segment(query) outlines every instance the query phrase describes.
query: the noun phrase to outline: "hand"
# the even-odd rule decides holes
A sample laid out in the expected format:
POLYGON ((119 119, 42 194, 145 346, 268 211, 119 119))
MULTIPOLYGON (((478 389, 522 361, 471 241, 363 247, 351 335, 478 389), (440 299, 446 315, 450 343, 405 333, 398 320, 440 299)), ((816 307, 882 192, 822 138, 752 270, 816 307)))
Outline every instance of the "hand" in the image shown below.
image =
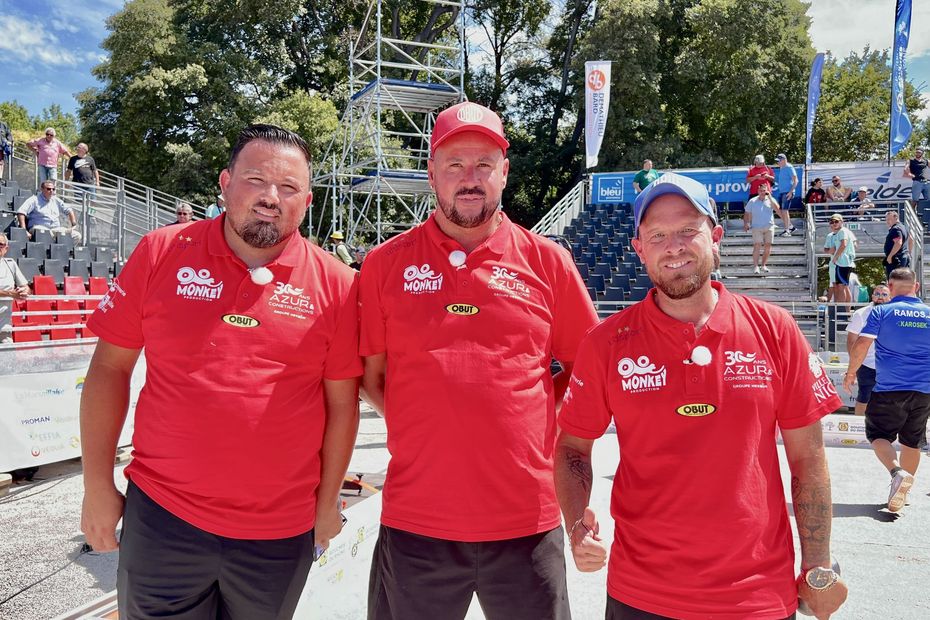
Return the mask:
POLYGON ((891 258, 886 258, 885 262, 889 264, 891 264, 892 260, 891 258))
POLYGON ((580 572, 594 572, 603 568, 607 562, 607 548, 599 535, 599 526, 594 512, 590 507, 586 507, 582 518, 572 526, 569 532, 569 543, 576 566, 580 572))
POLYGON ((112 486, 99 491, 85 490, 82 507, 81 522, 81 530, 85 535, 87 542, 95 551, 104 552, 115 551, 120 547, 115 534, 117 524, 124 514, 125 498, 113 485, 112 486))
POLYGON ((846 392, 852 394, 852 386, 857 382, 856 374, 848 372, 844 375, 843 386, 846 392))
POLYGON ((848 595, 848 588, 842 579, 838 579, 834 585, 824 590, 814 590, 802 579, 798 585, 798 598, 804 601, 818 620, 827 620, 845 601, 848 595))
POLYGON ((342 531, 345 521, 337 505, 325 502, 323 503, 318 503, 314 529, 315 545, 325 550, 329 547, 331 539, 335 537, 342 531))
POLYGON ((22 300, 28 297, 30 290, 28 286, 23 286, 13 289, 11 297, 16 300, 22 300))
POLYGON ((750 230, 750 226, 748 222, 744 222, 743 226, 743 230, 747 232, 750 230))
POLYGON ((32 235, 27 229, 26 233, 27 239, 32 239, 32 235))

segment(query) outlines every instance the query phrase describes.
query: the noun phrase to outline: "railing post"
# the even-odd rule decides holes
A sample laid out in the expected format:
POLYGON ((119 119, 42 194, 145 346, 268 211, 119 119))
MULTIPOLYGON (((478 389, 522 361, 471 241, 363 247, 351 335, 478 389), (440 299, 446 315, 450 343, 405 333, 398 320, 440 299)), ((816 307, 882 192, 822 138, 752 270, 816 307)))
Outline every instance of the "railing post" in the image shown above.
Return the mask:
POLYGON ((125 260, 125 223, 126 201, 126 196, 125 191, 121 189, 116 193, 116 209, 117 231, 117 247, 118 255, 121 260, 125 260))

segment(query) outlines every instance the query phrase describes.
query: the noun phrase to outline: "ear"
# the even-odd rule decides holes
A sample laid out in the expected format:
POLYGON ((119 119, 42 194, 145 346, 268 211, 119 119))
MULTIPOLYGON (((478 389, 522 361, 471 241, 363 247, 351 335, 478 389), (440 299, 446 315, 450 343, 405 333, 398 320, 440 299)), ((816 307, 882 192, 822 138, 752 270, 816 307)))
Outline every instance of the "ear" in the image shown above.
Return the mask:
POLYGON ((227 196, 226 192, 230 181, 230 173, 228 169, 224 168, 221 172, 219 176, 219 184, 221 189, 221 193, 225 196, 227 196))

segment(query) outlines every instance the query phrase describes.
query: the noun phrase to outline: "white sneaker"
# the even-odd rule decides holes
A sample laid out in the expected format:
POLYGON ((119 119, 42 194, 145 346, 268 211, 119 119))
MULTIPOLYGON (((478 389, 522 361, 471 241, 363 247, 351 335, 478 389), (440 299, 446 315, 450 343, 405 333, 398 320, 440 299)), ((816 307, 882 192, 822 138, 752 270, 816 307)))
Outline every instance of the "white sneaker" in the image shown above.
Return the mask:
POLYGON ((770 270, 767 266, 763 265, 761 268, 762 272, 768 273, 770 270))
POLYGON ((760 268, 757 266, 755 266, 753 272, 755 274, 760 274, 760 268))
POLYGON ((792 235, 791 231, 789 230, 785 230, 784 232, 779 235, 782 237, 791 237, 792 235))
POLYGON ((902 469, 896 472, 891 481, 887 506, 889 511, 895 513, 900 511, 905 504, 906 498, 914 480, 913 475, 902 469))

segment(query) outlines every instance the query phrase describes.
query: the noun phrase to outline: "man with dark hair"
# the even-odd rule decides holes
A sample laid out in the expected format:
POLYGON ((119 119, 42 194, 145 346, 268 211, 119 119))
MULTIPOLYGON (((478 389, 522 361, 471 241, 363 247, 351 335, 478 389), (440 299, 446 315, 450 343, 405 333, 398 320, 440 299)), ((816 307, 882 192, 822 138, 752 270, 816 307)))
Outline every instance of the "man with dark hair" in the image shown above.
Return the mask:
POLYGON ((876 382, 866 412, 866 435, 877 457, 890 473, 891 479, 887 506, 889 511, 898 512, 904 507, 920 460, 920 448, 925 442, 930 404, 930 308, 919 299, 916 274, 908 268, 898 268, 890 273, 889 282, 892 298, 890 302, 874 308, 850 353, 849 367, 844 378, 844 387, 850 392, 857 379, 856 374, 873 342, 875 346, 876 382), (892 444, 897 439, 901 445, 899 457, 892 444))
POLYGON ((589 505, 592 482, 591 454, 594 442, 614 420, 622 458, 612 484, 611 513, 615 526, 607 577, 607 620, 682 618, 791 618, 801 598, 820 619, 830 616, 846 599, 846 587, 830 567, 831 489, 819 420, 841 405, 829 378, 788 311, 747 296, 733 294, 709 278, 723 233, 703 184, 676 174, 664 174, 637 197, 634 205, 635 249, 655 287, 645 300, 608 318, 587 333, 579 349, 559 421, 561 429, 555 459, 557 489, 576 566, 585 573, 600 570, 608 558, 596 515, 589 505), (796 579, 792 536, 780 472, 775 429, 780 429, 790 470, 792 496, 801 551, 801 576, 796 579))
POLYGON ((553 356, 569 370, 579 341, 597 316, 570 254, 554 243, 513 224, 499 206, 509 167, 502 121, 491 109, 466 101, 439 113, 432 134, 428 176, 438 207, 424 223, 371 250, 360 273, 361 347, 365 368, 363 387, 366 397, 385 418, 391 458, 385 484, 381 524, 369 585, 369 620, 461 620, 476 594, 487 617, 515 620, 569 619, 563 536, 552 474, 556 413, 567 379, 565 371, 553 377, 549 369, 553 356))
POLYGON ((633 183, 634 191, 638 194, 647 186, 659 176, 658 172, 653 169, 653 163, 649 158, 643 161, 643 168, 634 176, 633 183))
POLYGON ((343 525, 337 499, 355 440, 358 422, 357 294, 355 273, 298 235, 311 200, 308 150, 299 137, 278 127, 254 126, 243 131, 229 166, 218 179, 227 203, 226 217, 155 230, 143 238, 88 323, 99 338, 84 386, 81 405, 81 436, 85 490, 81 529, 98 552, 121 548, 117 580, 120 616, 130 618, 166 617, 275 619, 292 617, 318 545, 325 549, 343 525), (125 471, 130 483, 125 500, 115 487, 112 467, 117 438, 126 414, 131 373, 143 347, 147 364, 146 385, 135 410, 134 459, 125 471), (123 518, 123 536, 117 544, 114 527, 123 518))
POLYGON ((890 210, 886 212, 885 220, 888 230, 884 244, 885 261, 883 262, 887 278, 895 268, 910 267, 910 248, 911 242, 907 228, 901 223, 898 211, 890 210))
POLYGON ((909 160, 904 169, 903 176, 912 180, 912 195, 911 204, 916 208, 917 202, 922 199, 926 200, 930 200, 930 164, 928 164, 928 159, 924 157, 924 147, 917 147, 915 150, 915 157, 909 160))

